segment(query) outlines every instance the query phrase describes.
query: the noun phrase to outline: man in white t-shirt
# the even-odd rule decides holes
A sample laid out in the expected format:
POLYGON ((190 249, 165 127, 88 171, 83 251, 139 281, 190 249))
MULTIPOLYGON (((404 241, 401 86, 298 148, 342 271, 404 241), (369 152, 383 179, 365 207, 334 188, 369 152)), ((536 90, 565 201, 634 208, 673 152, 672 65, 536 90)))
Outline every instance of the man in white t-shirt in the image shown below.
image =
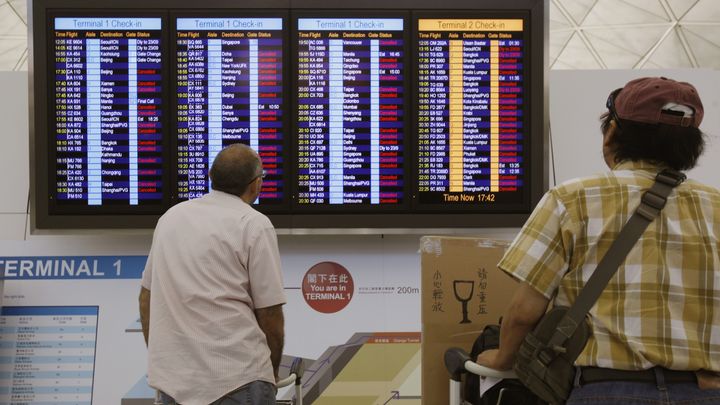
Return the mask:
POLYGON ((158 222, 142 280, 140 303, 141 321, 148 349, 148 381, 150 386, 161 391, 165 404, 201 405, 275 404, 275 388, 284 340, 284 321, 282 306, 286 301, 283 287, 280 260, 275 230, 268 218, 251 207, 260 192, 264 174, 258 154, 246 145, 234 144, 222 150, 215 159, 210 170, 212 191, 203 197, 178 204, 167 211, 158 222))

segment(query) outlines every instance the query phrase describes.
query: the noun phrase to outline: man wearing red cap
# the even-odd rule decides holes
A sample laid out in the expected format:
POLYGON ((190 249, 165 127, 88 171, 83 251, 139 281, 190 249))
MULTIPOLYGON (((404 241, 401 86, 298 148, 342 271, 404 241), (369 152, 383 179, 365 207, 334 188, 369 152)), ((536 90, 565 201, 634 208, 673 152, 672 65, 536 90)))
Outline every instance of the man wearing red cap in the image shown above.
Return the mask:
MULTIPOLYGON (((579 372, 567 404, 668 404, 673 403, 720 404, 720 191, 689 179, 673 190, 660 214, 647 228, 620 266, 589 313, 592 334, 575 363, 579 372)), ((704 135, 699 129, 704 112, 698 93, 691 84, 664 78, 639 78, 610 93, 606 106, 608 110, 602 117, 603 157, 611 171, 590 177, 571 180, 548 191, 497 266, 523 283, 502 320, 500 350, 483 352, 477 359, 478 363, 495 369, 511 369, 522 341, 544 314, 549 304, 570 306, 624 225, 639 205, 642 194, 652 186, 656 175, 665 168, 681 171, 693 168, 704 148, 704 135)))

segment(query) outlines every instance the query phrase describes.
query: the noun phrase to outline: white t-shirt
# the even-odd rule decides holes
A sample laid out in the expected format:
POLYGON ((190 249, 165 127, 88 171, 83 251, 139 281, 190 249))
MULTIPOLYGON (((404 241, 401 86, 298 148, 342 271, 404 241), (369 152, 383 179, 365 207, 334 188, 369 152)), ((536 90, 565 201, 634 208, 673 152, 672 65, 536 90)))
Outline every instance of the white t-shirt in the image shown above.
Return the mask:
POLYGON ((148 354, 148 379, 151 386, 164 392, 183 405, 206 405, 249 382, 260 380, 275 383, 267 341, 255 318, 254 310, 285 303, 280 260, 275 230, 267 217, 233 195, 213 190, 202 198, 180 203, 166 212, 158 222, 142 280, 142 286, 151 291, 150 328, 148 354))

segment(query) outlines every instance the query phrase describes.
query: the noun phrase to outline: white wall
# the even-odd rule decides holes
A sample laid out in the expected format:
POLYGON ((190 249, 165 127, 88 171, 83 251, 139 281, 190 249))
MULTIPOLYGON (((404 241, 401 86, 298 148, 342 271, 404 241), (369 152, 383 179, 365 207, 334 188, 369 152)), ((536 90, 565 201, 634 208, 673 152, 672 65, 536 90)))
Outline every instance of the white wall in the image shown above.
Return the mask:
POLYGON ((0 239, 22 239, 24 232, 29 190, 28 137, 28 84, 26 72, 0 72, 0 87, 3 91, 0 97, 0 239))
POLYGON ((688 172, 689 177, 720 188, 720 178, 717 174, 720 170, 720 141, 720 72, 711 70, 691 70, 604 70, 552 71, 550 77, 550 105, 552 136, 555 154, 556 177, 558 182, 607 170, 601 151, 600 115, 606 111, 605 102, 610 92, 635 78, 646 76, 662 76, 692 83, 697 89, 703 101, 705 113, 701 128, 708 135, 706 149, 696 168, 688 172))

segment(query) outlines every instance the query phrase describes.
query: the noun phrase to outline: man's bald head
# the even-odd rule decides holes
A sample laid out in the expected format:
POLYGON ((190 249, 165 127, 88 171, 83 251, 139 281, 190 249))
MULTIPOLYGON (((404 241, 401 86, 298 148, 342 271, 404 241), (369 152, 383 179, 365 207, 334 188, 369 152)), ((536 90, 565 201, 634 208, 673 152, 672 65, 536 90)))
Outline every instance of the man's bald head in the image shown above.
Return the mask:
POLYGON ((246 145, 242 144, 233 144, 226 147, 219 152, 214 161, 210 170, 211 185, 212 189, 242 197, 246 191, 250 183, 262 174, 262 165, 259 156, 253 149, 246 145))

